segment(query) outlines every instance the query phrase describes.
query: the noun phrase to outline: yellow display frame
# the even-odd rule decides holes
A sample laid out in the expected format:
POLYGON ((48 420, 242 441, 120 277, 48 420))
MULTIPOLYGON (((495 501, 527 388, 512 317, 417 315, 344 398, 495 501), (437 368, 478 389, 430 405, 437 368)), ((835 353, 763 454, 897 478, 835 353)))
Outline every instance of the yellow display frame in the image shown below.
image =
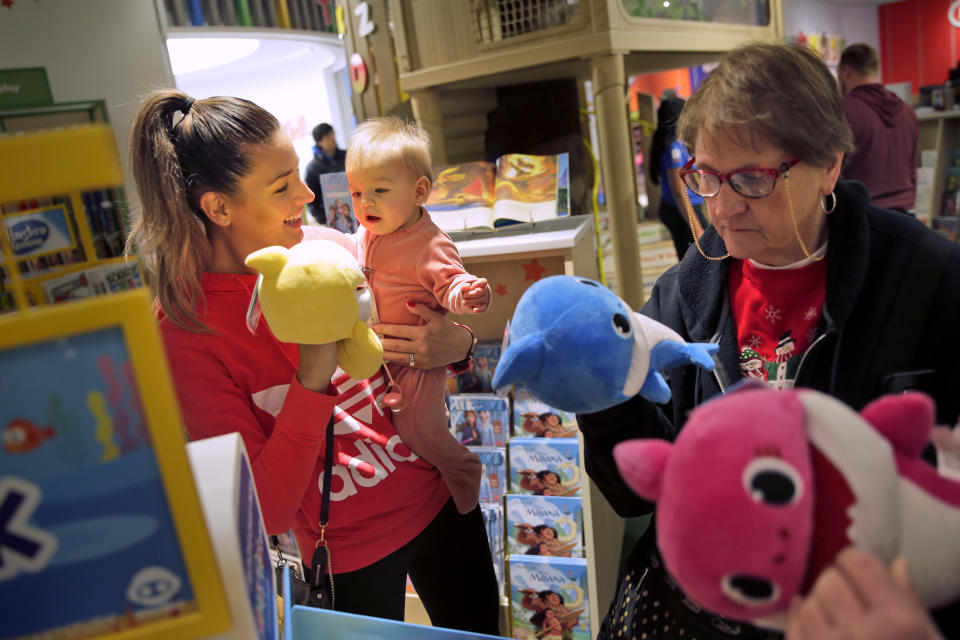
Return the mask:
POLYGON ((213 546, 207 528, 186 451, 186 445, 170 371, 152 308, 151 295, 147 287, 73 302, 69 304, 32 308, 0 316, 0 351, 27 346, 105 329, 121 328, 150 438, 180 549, 193 590, 197 610, 159 620, 142 622, 140 626, 95 636, 107 640, 156 640, 205 638, 231 629, 231 617, 213 546))

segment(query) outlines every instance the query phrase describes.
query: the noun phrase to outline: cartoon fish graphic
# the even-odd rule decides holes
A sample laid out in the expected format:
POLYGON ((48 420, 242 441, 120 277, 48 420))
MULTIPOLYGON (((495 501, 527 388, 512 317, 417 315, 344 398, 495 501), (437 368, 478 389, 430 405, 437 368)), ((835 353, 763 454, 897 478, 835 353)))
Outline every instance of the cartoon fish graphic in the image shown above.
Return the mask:
POLYGON ((15 418, 10 420, 2 435, 3 449, 10 454, 23 454, 28 453, 39 447, 46 440, 55 436, 55 430, 51 427, 40 427, 31 421, 23 418, 15 418))

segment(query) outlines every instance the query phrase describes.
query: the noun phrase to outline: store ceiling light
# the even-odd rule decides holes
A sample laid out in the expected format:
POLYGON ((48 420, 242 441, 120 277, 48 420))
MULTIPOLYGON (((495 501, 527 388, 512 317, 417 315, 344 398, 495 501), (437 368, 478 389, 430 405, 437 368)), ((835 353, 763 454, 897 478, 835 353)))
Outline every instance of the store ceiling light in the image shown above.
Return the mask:
POLYGON ((259 40, 246 38, 173 38, 166 41, 173 73, 178 76, 231 63, 251 55, 261 46, 259 40))

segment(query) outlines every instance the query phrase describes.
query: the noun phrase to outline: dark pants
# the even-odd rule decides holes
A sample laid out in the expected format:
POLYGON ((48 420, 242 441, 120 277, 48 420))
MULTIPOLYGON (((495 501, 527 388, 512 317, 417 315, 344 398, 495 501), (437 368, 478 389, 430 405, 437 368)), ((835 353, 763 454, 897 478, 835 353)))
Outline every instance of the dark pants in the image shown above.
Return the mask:
MULTIPOLYGON (((678 260, 682 259, 686 250, 694 240, 686 211, 682 211, 677 207, 667 203, 661 199, 658 211, 658 218, 669 230, 677 252, 678 260)), ((691 205, 702 227, 707 228, 701 209, 701 205, 691 205)))
POLYGON ((383 559, 356 571, 334 575, 335 610, 397 620, 404 618, 406 577, 408 573, 433 625, 472 632, 499 635, 499 594, 485 528, 479 506, 465 516, 458 513, 452 500, 448 501, 436 517, 416 538, 383 559))

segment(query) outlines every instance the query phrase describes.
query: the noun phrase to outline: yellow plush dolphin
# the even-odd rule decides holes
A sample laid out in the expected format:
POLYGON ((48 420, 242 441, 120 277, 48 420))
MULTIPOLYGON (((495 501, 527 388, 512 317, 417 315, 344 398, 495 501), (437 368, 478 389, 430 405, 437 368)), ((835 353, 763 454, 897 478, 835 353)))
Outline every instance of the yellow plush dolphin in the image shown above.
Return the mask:
POLYGON ((263 274, 258 294, 263 314, 272 332, 280 341, 303 344, 325 344, 336 341, 340 367, 354 379, 365 379, 375 374, 382 363, 383 350, 379 339, 366 323, 372 308, 369 288, 363 286, 365 279, 355 258, 342 246, 329 240, 312 240, 302 242, 289 249, 279 246, 266 247, 247 256, 245 264, 263 274))

